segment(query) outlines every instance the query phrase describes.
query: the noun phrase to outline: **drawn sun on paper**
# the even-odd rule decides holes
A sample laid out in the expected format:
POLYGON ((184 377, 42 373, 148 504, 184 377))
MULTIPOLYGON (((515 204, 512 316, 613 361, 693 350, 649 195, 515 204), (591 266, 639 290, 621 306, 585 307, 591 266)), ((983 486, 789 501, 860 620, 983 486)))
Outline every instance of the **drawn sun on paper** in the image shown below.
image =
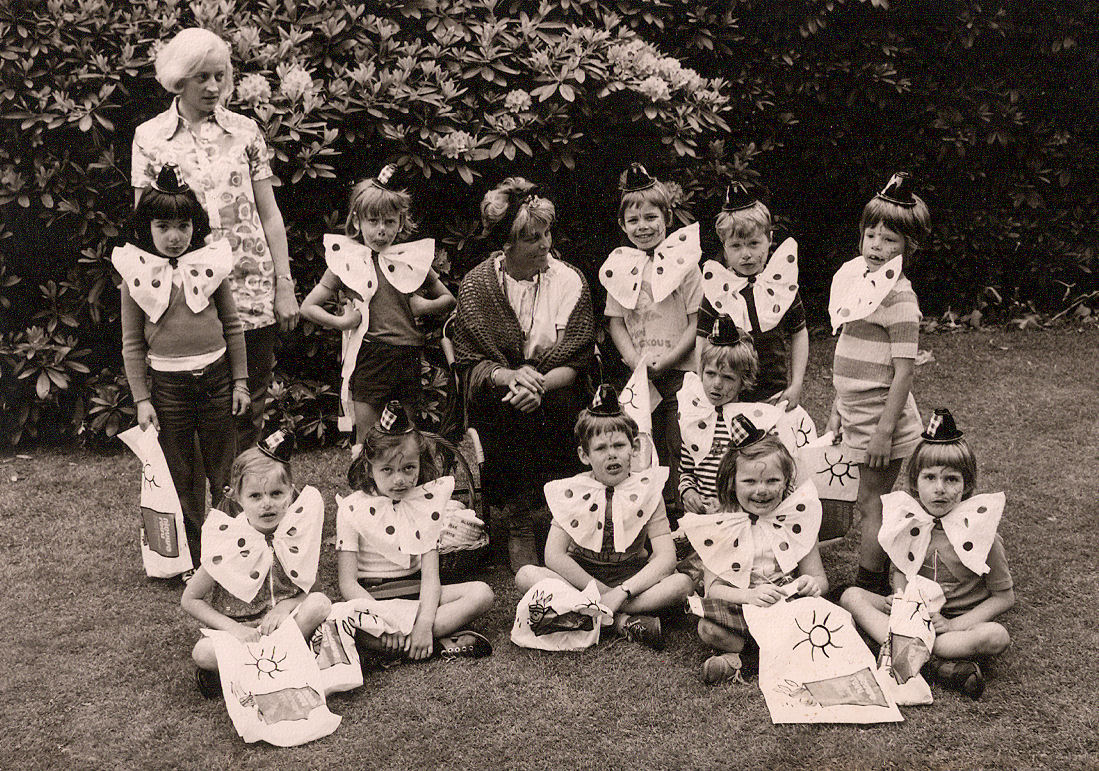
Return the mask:
POLYGON ((833 460, 828 457, 828 453, 823 454, 824 462, 829 465, 816 473, 821 474, 830 474, 828 486, 838 483, 841 487, 846 486, 845 479, 855 480, 856 477, 851 468, 855 465, 851 461, 845 460, 841 452, 837 459, 833 460))
POLYGON ((619 402, 621 407, 630 407, 635 410, 640 409, 639 405, 637 404, 638 394, 636 393, 632 384, 627 384, 622 390, 619 396, 619 402))
POLYGON ((802 644, 809 643, 811 659, 815 660, 815 651, 820 650, 826 658, 829 657, 828 648, 830 647, 839 649, 843 647, 833 642, 832 635, 844 628, 841 624, 835 628, 826 627, 831 613, 826 614, 822 621, 818 622, 816 613, 814 609, 809 629, 803 628, 800 620, 795 619, 795 623, 799 630, 807 636, 794 644, 792 651, 802 644))
POLYGON ((802 418, 795 428, 795 442, 796 448, 800 448, 806 445, 810 442, 811 434, 810 429, 806 422, 806 418, 802 418))
POLYGON ((276 673, 286 671, 281 669, 279 665, 286 660, 288 654, 283 653, 281 658, 276 658, 280 655, 276 647, 272 647, 270 653, 266 653, 262 647, 259 650, 258 656, 250 647, 248 650, 254 661, 246 663, 246 666, 254 666, 257 670, 257 677, 260 675, 266 675, 273 680, 276 673))
POLYGON ((142 470, 143 482, 144 483, 152 487, 160 487, 160 484, 157 482, 155 474, 151 471, 151 463, 146 462, 144 465, 142 470))

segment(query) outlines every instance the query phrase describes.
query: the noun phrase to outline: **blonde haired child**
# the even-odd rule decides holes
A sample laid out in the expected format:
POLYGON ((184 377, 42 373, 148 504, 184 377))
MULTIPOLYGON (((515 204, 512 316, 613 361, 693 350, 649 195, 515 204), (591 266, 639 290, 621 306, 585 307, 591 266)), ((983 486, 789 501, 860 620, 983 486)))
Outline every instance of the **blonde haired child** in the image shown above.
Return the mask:
POLYGON ((522 594, 545 578, 560 578, 581 591, 594 580, 601 596, 601 603, 614 612, 614 630, 630 639, 660 650, 665 644, 659 619, 649 613, 679 606, 690 591, 690 579, 674 571, 676 555, 661 490, 668 470, 658 466, 637 472, 631 471, 631 457, 639 449, 637 422, 622 413, 614 388, 605 384, 598 389, 591 406, 580 413, 575 426, 579 458, 591 471, 545 484, 545 494, 553 519, 545 550, 545 568, 527 564, 516 573, 516 584, 522 594))
POLYGON ((811 481, 795 488, 796 469, 794 459, 779 439, 754 426, 748 418, 739 414, 733 421, 731 444, 718 470, 718 511, 712 514, 683 516, 680 525, 697 551, 704 567, 704 596, 699 604, 703 613, 697 631, 702 641, 720 651, 703 662, 702 681, 712 684, 729 680, 741 681, 741 654, 749 637, 741 606, 748 604, 766 607, 790 595, 818 596, 827 591, 828 585, 817 542, 822 510, 811 481))
POLYGON ((696 317, 702 297, 697 224, 666 236, 672 215, 670 196, 663 184, 647 172, 641 164, 634 163, 622 174, 619 225, 633 246, 616 248, 600 268, 600 280, 608 292, 605 312, 609 333, 627 368, 631 371, 644 361, 650 381, 663 398, 653 412, 653 439, 660 463, 670 468, 665 498, 677 509, 679 435, 674 398, 682 386, 684 373, 695 369, 695 337, 696 317))
POLYGON ((715 228, 724 247, 721 261, 708 260, 702 267, 704 297, 698 315, 698 335, 708 335, 716 317, 723 314, 732 316, 737 326, 750 334, 759 359, 759 372, 755 383, 745 389, 744 400, 754 402, 787 402, 787 411, 799 406, 808 358, 809 342, 804 309, 798 289, 797 244, 788 238, 771 254, 773 228, 770 209, 740 182, 732 182, 727 188, 724 206, 715 221, 715 228))
POLYGON ((357 455, 368 431, 376 423, 386 402, 394 398, 415 407, 421 395, 420 369, 424 337, 415 320, 420 316, 445 314, 455 306, 454 298, 431 267, 434 257, 434 240, 428 239, 394 246, 394 241, 407 227, 411 201, 408 193, 397 187, 395 165, 385 166, 377 177, 357 183, 351 194, 345 236, 327 235, 325 239, 327 270, 302 304, 301 315, 321 325, 345 332, 342 372, 341 399, 346 414, 340 428, 349 428, 349 412, 354 415, 355 441, 353 456, 357 455), (342 292, 347 298, 343 312, 337 315, 321 306, 342 292))
MULTIPOLYGON (((188 583, 180 600, 183 610, 209 628, 228 631, 243 642, 254 641, 276 629, 289 618, 293 619, 307 640, 328 615, 332 605, 323 593, 312 591, 317 575, 324 508, 319 491, 306 486, 296 498, 288 462, 291 440, 281 429, 258 446, 244 451, 234 460, 230 480, 230 499, 241 511, 236 518, 212 509, 202 532, 203 548, 202 565, 188 583)), ((209 699, 218 696, 217 660, 212 640, 204 637, 196 643, 192 656, 198 668, 196 677, 200 691, 209 699)))
MULTIPOLYGON (((932 650, 931 675, 940 682, 978 699, 984 689, 984 679, 976 657, 998 655, 1010 645, 1009 633, 995 619, 1015 605, 1014 589, 1001 538, 997 531, 1005 501, 1003 493, 974 495, 978 470, 975 456, 948 410, 937 410, 909 460, 907 474, 908 492, 896 491, 883 497, 883 521, 878 540, 891 559, 894 592, 900 595, 912 574, 939 582, 945 597, 945 605, 930 617, 936 633, 932 650)), ((885 643, 889 633, 890 599, 853 586, 842 595, 840 604, 851 612, 857 624, 879 643, 885 643)))
POLYGON ((891 491, 902 464, 920 439, 921 420, 911 392, 921 316, 916 296, 903 271, 930 230, 930 215, 925 202, 913 193, 909 175, 899 172, 865 207, 860 220, 860 256, 842 265, 833 279, 828 307, 833 330, 841 330, 835 351, 832 381, 837 392, 827 427, 847 449, 848 457, 859 463, 860 481, 857 504, 861 517, 861 537, 856 585, 882 594, 889 590, 884 553, 876 540, 882 519, 881 496, 891 491))
POLYGON ((376 637, 360 631, 355 639, 366 652, 384 658, 424 659, 432 655, 482 657, 493 651, 486 637, 464 627, 489 611, 495 598, 488 585, 480 581, 441 585, 437 544, 444 522, 444 514, 454 486, 454 477, 440 477, 426 436, 413 426, 400 402, 391 401, 384 409, 378 423, 366 434, 364 448, 349 472, 349 481, 360 489, 338 502, 336 546, 339 588, 345 600, 360 598, 386 599, 401 596, 418 597, 419 605, 412 631, 407 635, 393 633, 376 637))

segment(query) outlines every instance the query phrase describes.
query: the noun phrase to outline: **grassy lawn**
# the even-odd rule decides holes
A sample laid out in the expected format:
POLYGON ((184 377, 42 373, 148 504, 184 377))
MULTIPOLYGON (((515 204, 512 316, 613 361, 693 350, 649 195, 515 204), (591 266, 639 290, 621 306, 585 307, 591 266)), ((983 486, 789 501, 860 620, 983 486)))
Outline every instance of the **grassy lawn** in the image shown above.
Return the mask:
MULTIPOLYGON (((7 640, 0 658, 0 714, 7 729, 0 750, 0 768, 260 767, 759 768, 939 768, 1098 767, 1099 757, 1099 635, 1094 614, 1099 588, 1093 535, 1099 530, 1095 477, 1099 464, 1099 390, 1094 377, 1099 331, 981 331, 922 339, 935 359, 918 368, 915 393, 924 415, 935 406, 949 406, 978 452, 981 491, 1007 490, 1009 504, 1001 527, 1017 591, 1017 606, 1004 618, 1014 644, 989 670, 989 687, 979 703, 934 687, 935 705, 904 710, 905 723, 877 727, 772 725, 757 685, 705 687, 697 674, 706 652, 686 620, 672 628, 662 654, 618 641, 578 654, 551 654, 517 649, 508 638, 517 595, 504 568, 487 576, 497 593, 497 606, 482 627, 497 648, 491 659, 402 666, 369 677, 363 689, 328 700, 344 722, 334 735, 291 750, 241 742, 221 703, 203 701, 194 687, 189 655, 198 627, 180 611, 178 584, 145 579, 136 540, 139 464, 133 456, 34 451, 30 459, 10 457, 0 460, 0 618, 7 640)), ((319 486, 327 502, 326 536, 334 532, 334 494, 345 492, 346 450, 304 454, 295 463, 296 479, 319 486)), ((806 405, 820 425, 827 419, 832 339, 813 341, 806 405)), ((853 577, 856 541, 851 535, 844 544, 823 549, 830 580, 843 583, 853 577)), ((336 597, 334 551, 325 547, 321 573, 330 596, 336 597)))

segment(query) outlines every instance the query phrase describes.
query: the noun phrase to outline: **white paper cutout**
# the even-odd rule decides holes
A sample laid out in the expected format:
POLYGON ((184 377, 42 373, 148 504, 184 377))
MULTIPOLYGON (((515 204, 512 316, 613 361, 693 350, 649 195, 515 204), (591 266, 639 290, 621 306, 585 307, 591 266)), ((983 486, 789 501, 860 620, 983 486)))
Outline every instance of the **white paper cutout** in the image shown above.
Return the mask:
POLYGON ((741 293, 746 286, 752 284, 752 292, 760 331, 765 332, 775 328, 788 310, 798 292, 798 281, 797 242, 792 238, 787 238, 772 254, 763 270, 750 283, 749 278, 741 276, 717 261, 707 261, 702 265, 703 292, 717 313, 730 316, 739 330, 750 331, 752 327, 745 298, 741 293))
MULTIPOLYGON (((555 522, 582 548, 597 552, 602 548, 604 522, 606 511, 606 486, 586 472, 573 477, 551 481, 544 486, 546 501, 555 522)), ((615 486, 612 501, 612 515, 614 550, 621 553, 635 540, 656 511, 663 499, 663 487, 670 471, 665 467, 657 466, 643 471, 632 472, 627 479, 615 486)))
MULTIPOLYGON (((684 278, 693 267, 697 267, 701 252, 698 222, 670 233, 656 248, 653 255, 652 288, 653 299, 656 304, 670 296, 682 283, 684 278)), ((631 310, 636 309, 642 285, 644 269, 649 256, 642 250, 631 247, 620 247, 613 250, 601 267, 599 273, 600 282, 622 307, 631 310)))
POLYGON ((141 506, 141 549, 143 566, 147 575, 154 578, 167 578, 184 573, 193 567, 180 502, 158 439, 157 429, 152 426, 144 430, 138 425, 119 434, 119 438, 132 450, 142 463, 141 506))
MULTIPOLYGON (((920 570, 930 542, 935 519, 925 511, 920 502, 904 491, 897 491, 882 496, 883 522, 878 537, 879 543, 896 567, 909 578, 920 570)), ((963 565, 977 575, 984 575, 989 569, 985 561, 992 546, 1006 501, 1005 493, 979 494, 961 502, 940 520, 945 534, 963 565)))
POLYGON ((453 492, 455 482, 453 476, 445 476, 425 483, 409 491, 403 498, 396 502, 385 496, 372 495, 359 491, 343 498, 336 496, 338 518, 349 523, 353 529, 392 563, 403 568, 410 568, 412 557, 421 555, 436 548, 444 522, 443 514, 453 492))
POLYGON ((831 285, 829 301, 829 314, 834 335, 844 323, 865 318, 871 314, 894 287, 902 272, 903 255, 898 255, 875 271, 870 271, 866 259, 860 256, 842 265, 834 276, 831 285))
POLYGON ((220 239, 208 245, 182 255, 177 260, 177 267, 173 269, 168 259, 145 251, 132 244, 116 247, 112 253, 112 263, 123 279, 131 296, 152 323, 157 322, 169 305, 174 272, 178 271, 186 304, 196 314, 205 309, 211 296, 233 269, 233 256, 228 240, 220 239))
POLYGON ((899 705, 919 705, 932 703, 932 695, 929 686, 920 674, 920 668, 930 658, 936 634, 931 618, 932 614, 939 612, 946 602, 940 585, 917 574, 908 581, 903 592, 894 595, 890 609, 889 622, 889 636, 879 651, 878 662, 879 681, 899 705))
POLYGON ((594 579, 581 592, 559 578, 545 578, 529 589, 519 601, 511 634, 511 641, 520 647, 555 651, 584 649, 598 643, 601 627, 613 624, 613 613, 600 602, 600 594, 594 579))
POLYGON ((640 361, 619 395, 619 403, 624 413, 635 420, 639 428, 640 448, 634 459, 633 470, 643 470, 659 464, 653 437, 652 420, 652 412, 662 400, 661 395, 649 379, 645 361, 640 361))

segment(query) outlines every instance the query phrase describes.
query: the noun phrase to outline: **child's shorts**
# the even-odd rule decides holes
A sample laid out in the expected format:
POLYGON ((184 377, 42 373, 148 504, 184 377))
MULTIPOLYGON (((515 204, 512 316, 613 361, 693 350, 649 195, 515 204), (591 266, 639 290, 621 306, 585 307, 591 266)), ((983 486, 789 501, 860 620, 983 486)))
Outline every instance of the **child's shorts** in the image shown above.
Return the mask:
POLYGON ((421 396, 421 356, 422 350, 420 346, 399 346, 363 339, 350 382, 352 401, 374 405, 383 405, 391 399, 399 399, 405 406, 418 404, 421 396))
POLYGON ((701 601, 703 613, 702 617, 745 639, 750 636, 747 624, 743 614, 742 605, 729 602, 725 600, 703 597, 701 601))
POLYGON ((577 555, 573 555, 574 560, 590 575, 598 581, 610 587, 620 586, 624 582, 639 572, 647 563, 647 559, 635 559, 612 563, 595 562, 584 559, 577 555))
MULTIPOLYGON (((836 402, 842 429, 842 444, 849 459, 856 463, 866 463, 868 458, 867 449, 885 406, 888 390, 881 389, 875 392, 851 394, 838 394, 836 402)), ((894 429, 892 440, 891 460, 908 458, 920 440, 923 426, 913 395, 909 393, 907 401, 894 429)))

